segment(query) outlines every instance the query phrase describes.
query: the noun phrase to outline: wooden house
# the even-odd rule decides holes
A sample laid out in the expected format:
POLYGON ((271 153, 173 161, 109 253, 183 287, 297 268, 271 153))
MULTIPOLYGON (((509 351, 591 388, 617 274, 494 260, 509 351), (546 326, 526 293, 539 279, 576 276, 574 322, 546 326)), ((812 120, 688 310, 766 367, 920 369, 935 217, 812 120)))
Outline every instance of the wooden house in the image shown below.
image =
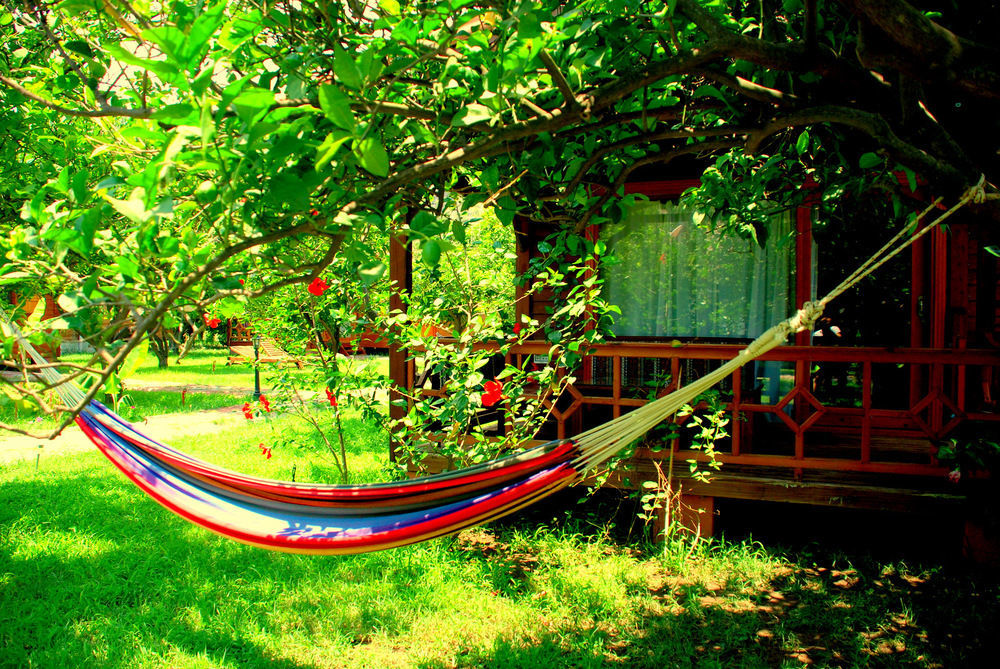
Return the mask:
MULTIPOLYGON (((705 461, 684 429, 663 451, 640 448, 631 462, 611 479, 610 485, 632 486, 653 478, 673 449, 676 475, 704 533, 712 534, 716 497, 884 510, 965 514, 965 485, 948 480, 950 468, 936 459, 939 446, 954 436, 1000 421, 1000 260, 987 249, 1000 241, 997 227, 963 212, 925 237, 855 290, 833 303, 818 326, 735 373, 718 389, 730 417, 729 436, 716 445, 723 467, 707 484, 690 477, 687 460, 705 461)), ((605 240, 619 261, 603 275, 608 298, 622 308, 615 338, 590 350, 576 381, 556 405, 540 439, 568 437, 646 403, 651 388, 663 394, 733 357, 747 342, 841 279, 890 235, 883 220, 840 222, 834 235, 807 206, 778 215, 764 244, 711 235, 692 223, 692 213, 677 206, 676 199, 694 180, 652 178, 627 185, 627 192, 645 194, 650 200, 628 210, 620 223, 588 232, 605 240)), ((518 271, 524 271, 551 229, 517 221, 518 271)), ((516 311, 544 321, 554 296, 519 292, 516 311)), ((415 371, 404 350, 390 352, 390 374, 396 384, 412 389, 415 371)), ((391 277, 405 290, 409 285, 410 254, 404 243, 392 245, 391 277)), ((516 346, 508 360, 519 365, 548 352, 550 344, 540 341, 516 346)), ((981 540, 982 526, 968 527, 969 541, 981 540)), ((390 307, 402 308, 398 295, 390 307)))
POLYGON ((303 366, 301 362, 292 358, 272 339, 268 337, 261 337, 258 341, 255 349, 253 329, 248 322, 234 318, 226 319, 226 339, 225 343, 229 351, 227 365, 237 364, 256 361, 262 363, 291 363, 299 367, 303 366))
MULTIPOLYGON (((21 307, 25 314, 32 314, 38 307, 39 302, 44 301, 44 310, 41 317, 42 322, 61 316, 62 312, 52 295, 47 294, 43 296, 37 295, 26 298, 11 290, 8 294, 8 304, 21 307)), ((61 354, 61 342, 67 331, 63 330, 58 332, 51 342, 40 344, 37 348, 42 355, 48 360, 57 360, 61 354)), ((13 351, 16 360, 19 355, 18 346, 15 342, 13 351)), ((53 334, 53 329, 46 329, 46 333, 53 334)), ((73 337, 79 337, 74 332, 73 337)))

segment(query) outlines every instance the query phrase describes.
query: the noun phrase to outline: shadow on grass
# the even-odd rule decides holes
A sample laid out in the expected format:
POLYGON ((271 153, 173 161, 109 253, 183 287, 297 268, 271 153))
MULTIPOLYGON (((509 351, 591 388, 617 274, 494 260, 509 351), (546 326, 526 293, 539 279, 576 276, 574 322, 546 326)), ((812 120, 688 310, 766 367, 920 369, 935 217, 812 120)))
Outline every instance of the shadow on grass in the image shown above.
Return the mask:
MULTIPOLYGON (((459 666, 548 667, 765 667, 813 665, 827 667, 922 667, 995 666, 992 640, 1000 626, 996 581, 978 586, 955 574, 899 571, 871 564, 858 568, 802 567, 795 564, 764 584, 750 589, 737 583, 691 583, 680 577, 652 594, 656 603, 639 612, 634 625, 616 627, 581 607, 531 639, 502 639, 486 650, 473 650, 459 656, 459 666)), ((502 565, 492 573, 512 574, 501 566, 519 563, 499 553, 491 559, 502 565)), ((513 597, 531 597, 526 587, 506 585, 513 597)), ((448 663, 426 662, 423 667, 446 667, 448 663)))
POLYGON ((484 532, 473 548, 456 539, 376 554, 318 558, 265 552, 212 536, 164 511, 113 472, 82 470, 93 458, 68 471, 9 478, 0 488, 0 666, 178 666, 303 667, 371 664, 369 652, 397 666, 652 667, 717 666, 797 666, 805 661, 824 666, 989 666, 984 649, 999 625, 997 588, 955 572, 839 559, 799 565, 760 551, 756 558, 736 551, 697 555, 681 574, 613 543, 596 543, 569 532, 529 533, 514 521, 484 532), (419 647, 426 626, 446 650, 434 654, 419 647), (770 565, 764 577, 749 575, 758 563, 770 565))

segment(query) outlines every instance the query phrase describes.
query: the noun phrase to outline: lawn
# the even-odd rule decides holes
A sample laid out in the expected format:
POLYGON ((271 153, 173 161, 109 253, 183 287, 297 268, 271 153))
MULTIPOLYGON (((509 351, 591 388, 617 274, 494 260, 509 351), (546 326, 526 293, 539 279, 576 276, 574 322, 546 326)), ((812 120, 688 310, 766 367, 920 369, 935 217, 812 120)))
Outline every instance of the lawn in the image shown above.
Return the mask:
MULTIPOLYGON (((117 413, 129 421, 139 421, 148 416, 213 409, 241 404, 249 399, 249 394, 164 391, 146 391, 132 390, 118 403, 117 413)), ((53 428, 61 422, 61 417, 46 415, 36 410, 16 410, 13 404, 0 405, 0 421, 16 427, 38 431, 48 428, 53 428)), ((0 432, 0 438, 6 435, 0 432)))
MULTIPOLYGON (((192 350, 179 364, 172 356, 167 369, 160 369, 154 356, 150 354, 131 378, 133 385, 140 385, 145 382, 168 383, 178 385, 205 385, 227 388, 252 388, 254 384, 253 366, 248 363, 227 365, 229 353, 226 349, 205 348, 192 350)), ((347 360, 348 365, 374 365, 384 376, 388 376, 388 358, 384 356, 370 356, 347 360)), ((261 386, 267 391, 269 378, 277 366, 273 364, 262 364, 261 369, 261 386)), ((89 354, 70 354, 62 356, 63 361, 83 364, 89 361, 89 354)), ((291 365, 287 368, 293 377, 305 378, 309 373, 308 368, 300 370, 291 365)))
MULTIPOLYGON (((315 557, 266 552, 217 537, 176 517, 146 498, 96 453, 49 458, 38 472, 30 462, 0 467, 0 665, 16 667, 438 667, 467 666, 584 667, 781 666, 986 666, 984 643, 1000 626, 997 612, 1000 593, 994 582, 973 579, 961 566, 931 566, 818 553, 792 553, 750 542, 718 542, 664 552, 638 538, 632 504, 605 493, 581 505, 574 491, 501 523, 415 546, 359 556, 315 557)), ((309 431, 287 417, 251 423, 183 445, 199 456, 248 473, 284 478, 334 480, 309 431), (259 443, 273 446, 273 458, 264 458, 259 443)), ((355 481, 387 477, 386 434, 355 419, 346 422, 355 481)))

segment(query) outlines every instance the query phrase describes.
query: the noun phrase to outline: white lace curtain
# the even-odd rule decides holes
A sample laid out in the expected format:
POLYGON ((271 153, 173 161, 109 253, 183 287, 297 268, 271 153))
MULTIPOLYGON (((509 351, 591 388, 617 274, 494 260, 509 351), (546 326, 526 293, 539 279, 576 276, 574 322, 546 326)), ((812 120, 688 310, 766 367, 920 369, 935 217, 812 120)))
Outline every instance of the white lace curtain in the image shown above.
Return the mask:
POLYGON ((708 232, 694 223, 691 212, 669 202, 639 202, 629 211, 620 223, 605 225, 601 233, 616 261, 604 274, 606 297, 623 311, 613 328, 618 336, 657 336, 752 339, 788 316, 790 287, 795 268, 794 245, 791 240, 791 215, 775 216, 764 248, 752 240, 708 232))

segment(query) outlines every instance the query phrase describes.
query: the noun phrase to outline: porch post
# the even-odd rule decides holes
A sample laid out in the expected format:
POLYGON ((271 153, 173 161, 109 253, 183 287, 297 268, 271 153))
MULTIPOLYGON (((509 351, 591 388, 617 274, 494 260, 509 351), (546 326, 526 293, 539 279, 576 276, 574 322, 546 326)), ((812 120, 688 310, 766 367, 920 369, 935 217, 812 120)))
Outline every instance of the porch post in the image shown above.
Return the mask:
MULTIPOLYGON (((390 279, 392 283, 389 300, 389 312, 406 312, 406 299, 412 290, 412 248, 405 231, 390 237, 390 279)), ((412 363, 407 360, 407 352, 395 342, 389 345, 389 375, 391 383, 389 395, 389 418, 394 421, 404 418, 407 413, 407 406, 397 406, 396 402, 405 398, 400 389, 408 391, 412 385, 412 363)), ((395 461, 397 441, 394 436, 390 436, 389 453, 391 461, 395 461)))

